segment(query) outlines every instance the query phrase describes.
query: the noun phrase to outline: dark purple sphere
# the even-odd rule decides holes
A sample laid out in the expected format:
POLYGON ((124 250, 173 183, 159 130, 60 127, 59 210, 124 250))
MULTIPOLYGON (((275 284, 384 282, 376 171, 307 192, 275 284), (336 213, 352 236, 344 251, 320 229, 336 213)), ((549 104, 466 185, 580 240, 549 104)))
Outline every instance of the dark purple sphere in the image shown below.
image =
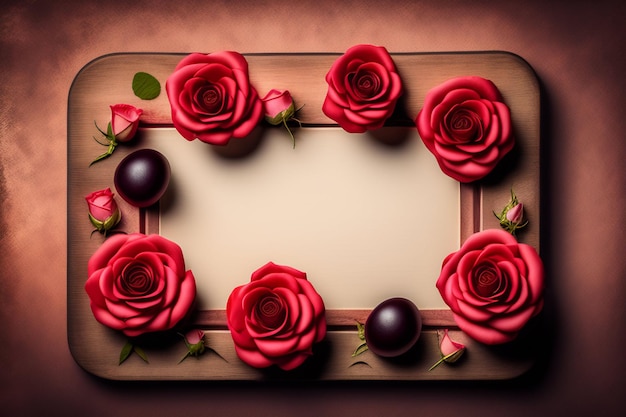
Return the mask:
POLYGON ((114 179, 115 188, 120 196, 131 205, 138 207, 147 207, 157 202, 165 192, 168 186, 170 178, 170 166, 168 160, 158 151, 151 149, 142 149, 133 152, 125 157, 119 164, 115 170, 114 179))
POLYGON ((422 321, 420 313, 415 304, 409 300, 404 298, 392 298, 384 301, 372 310, 365 323, 365 338, 369 350, 378 355, 384 357, 394 357, 402 355, 411 349, 417 341, 421 333, 422 325, 422 321))

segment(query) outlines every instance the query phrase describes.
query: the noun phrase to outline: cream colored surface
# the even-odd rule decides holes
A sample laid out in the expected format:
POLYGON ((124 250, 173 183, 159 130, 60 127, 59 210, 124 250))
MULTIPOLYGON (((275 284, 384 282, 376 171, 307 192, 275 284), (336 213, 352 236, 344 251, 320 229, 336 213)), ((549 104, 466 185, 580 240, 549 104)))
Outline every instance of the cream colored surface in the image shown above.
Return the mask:
POLYGON ((439 273, 442 259, 459 246, 459 184, 441 173, 433 158, 423 146, 414 128, 399 130, 387 129, 386 135, 408 135, 402 145, 385 145, 367 134, 354 135, 337 128, 309 128, 295 129, 297 144, 294 150, 285 129, 267 129, 260 148, 243 160, 225 159, 201 141, 186 142, 174 129, 149 129, 146 135, 150 145, 163 152, 170 161, 174 178, 162 204, 161 234, 179 243, 183 249, 188 267, 193 270, 199 287, 200 309, 225 308, 225 301, 234 287, 248 282, 253 271, 269 261, 303 270, 324 299, 327 308, 372 308, 387 297, 402 296, 412 299, 420 308, 446 308, 434 285, 439 273))

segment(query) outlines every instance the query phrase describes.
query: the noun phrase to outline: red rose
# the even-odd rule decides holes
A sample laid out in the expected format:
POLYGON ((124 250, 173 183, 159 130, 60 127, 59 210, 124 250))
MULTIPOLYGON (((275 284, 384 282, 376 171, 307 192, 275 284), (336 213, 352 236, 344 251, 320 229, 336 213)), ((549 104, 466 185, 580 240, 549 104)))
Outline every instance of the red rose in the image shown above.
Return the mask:
POLYGON ((88 279, 85 285, 85 289, 90 299, 91 308, 96 320, 131 337, 138 336, 144 333, 168 330, 174 327, 187 313, 195 300, 196 290, 194 277, 191 271, 185 271, 185 264, 181 248, 173 242, 158 235, 147 235, 136 233, 126 235, 120 234, 109 237, 88 261, 88 279))
POLYGON ((109 188, 105 188, 105 189, 93 192, 86 196, 85 198, 88 205, 88 215, 91 222, 99 232, 105 232, 116 226, 121 219, 121 213, 115 200, 114 195, 109 188))
POLYGON ((459 327, 471 337, 485 344, 500 344, 513 340, 529 319, 541 311, 543 304, 544 272, 543 263, 534 248, 525 244, 519 244, 513 236, 505 231, 497 229, 489 229, 470 236, 458 251, 449 255, 444 259, 442 269, 436 285, 443 299, 450 308, 459 327))
POLYGON ((356 45, 347 50, 342 56, 335 61, 326 76, 328 91, 322 109, 327 116, 335 121, 346 131, 352 133, 361 133, 366 131, 380 128, 393 112, 397 101, 403 91, 401 80, 391 57, 385 48, 369 45, 356 45))
POLYGON ((284 370, 291 370, 301 365, 312 353, 312 345, 324 339, 326 331, 325 306, 322 299, 308 280, 305 273, 289 267, 277 265, 270 262, 253 273, 250 283, 235 288, 229 297, 226 309, 228 326, 231 332, 237 353, 241 360, 254 367, 261 368, 277 365, 284 370))
POLYGON ((514 146, 514 142, 509 108, 503 102, 499 91, 491 81, 475 76, 452 78, 429 91, 425 98, 424 105, 416 119, 417 129, 426 147, 434 154, 440 167, 445 174, 460 182, 470 182, 484 178, 514 146))
POLYGON ((251 85, 249 79, 247 61, 240 53, 223 51, 210 54, 191 54, 181 60, 166 82, 166 90, 170 104, 173 124, 180 134, 188 140, 199 139, 204 142, 224 146, 231 138, 242 138, 250 134, 263 116, 263 107, 257 92, 251 85))

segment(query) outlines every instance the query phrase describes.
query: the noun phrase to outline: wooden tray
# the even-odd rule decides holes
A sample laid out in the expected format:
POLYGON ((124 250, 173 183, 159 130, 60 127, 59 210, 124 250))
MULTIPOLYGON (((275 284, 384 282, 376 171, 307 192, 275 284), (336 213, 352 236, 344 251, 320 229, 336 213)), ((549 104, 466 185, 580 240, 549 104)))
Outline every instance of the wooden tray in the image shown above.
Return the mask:
MULTIPOLYGON (((527 62, 507 52, 480 52, 472 53, 412 53, 392 55, 402 77, 406 92, 397 115, 381 135, 405 140, 393 145, 371 135, 347 135, 320 111, 327 89, 324 76, 339 54, 248 54, 251 81, 262 96, 271 88, 289 89, 297 103, 304 106, 297 115, 305 127, 294 130, 297 142, 294 150, 285 131, 272 127, 264 128, 262 144, 249 155, 231 159, 200 141, 186 142, 171 126, 169 103, 164 90, 156 100, 143 101, 132 94, 131 81, 136 72, 143 71, 154 75, 163 85, 184 54, 112 54, 95 59, 79 72, 69 92, 68 119, 68 341, 76 362, 89 372, 105 378, 124 380, 255 380, 275 379, 332 380, 448 380, 509 379, 524 373, 533 365, 535 348, 541 344, 530 334, 507 346, 489 347, 472 341, 457 328, 449 311, 437 296, 434 286, 442 259, 475 231, 500 227, 492 211, 498 211, 508 202, 511 186, 523 200, 530 223, 519 239, 539 249, 540 223, 539 163, 540 99, 538 82, 527 62), (366 165, 360 158, 371 158, 369 167, 408 167, 406 158, 415 155, 428 174, 412 173, 416 181, 412 198, 427 211, 415 213, 415 226, 410 216, 387 212, 397 202, 372 194, 368 201, 383 201, 386 208, 369 208, 380 219, 401 231, 408 224, 426 232, 409 243, 401 241, 374 256, 353 257, 349 252, 325 265, 290 248, 270 259, 251 248, 243 249, 234 260, 203 259, 193 251, 193 243, 199 233, 179 233, 194 224, 177 225, 183 216, 172 209, 192 195, 183 191, 192 177, 204 184, 211 201, 219 201, 221 182, 208 173, 194 175, 194 169, 182 168, 192 158, 205 158, 213 173, 240 173, 245 190, 246 174, 241 171, 285 164, 285 190, 299 191, 301 197, 314 193, 315 187, 302 191, 304 179, 294 174, 294 167, 306 165, 309 172, 319 159, 320 178, 330 165, 338 167, 328 175, 342 176, 340 160, 356 162, 350 169, 365 173, 366 165), (147 147, 159 149, 170 159, 174 180, 160 204, 139 211, 117 197, 124 218, 118 228, 127 232, 161 233, 180 244, 198 283, 200 307, 189 326, 207 330, 207 344, 216 351, 177 363, 187 350, 178 335, 143 347, 150 360, 148 365, 135 355, 118 367, 119 352, 126 341, 124 336, 97 323, 92 315, 84 288, 88 259, 104 240, 99 234, 92 235, 84 197, 91 192, 108 186, 115 192, 112 173, 121 159, 131 151, 147 147), (211 292, 222 293, 249 281, 250 273, 269 260, 304 270, 327 302, 328 333, 326 340, 316 347, 316 353, 302 368, 288 373, 250 368, 238 359, 225 323, 224 295, 211 299, 211 292), (458 184, 441 173, 412 126, 427 91, 445 80, 460 75, 478 75, 495 82, 511 110, 517 144, 513 153, 500 163, 495 172, 477 184, 458 184), (367 351, 355 358, 351 356, 359 342, 355 321, 365 322, 370 310, 379 302, 392 295, 410 298, 420 307, 425 327, 413 355, 402 361, 384 360, 367 351), (140 134, 130 145, 120 145, 111 157, 90 167, 88 163, 104 149, 91 138, 98 134, 93 122, 104 128, 110 117, 109 104, 129 103, 144 109, 140 134), (448 327, 454 339, 468 345, 466 356, 456 365, 442 365, 430 372, 428 368, 439 359, 437 332, 448 327), (358 302, 353 293, 343 290, 332 291, 338 275, 349 276, 358 283, 358 302), (425 245, 434 247, 433 252, 414 250, 422 259, 406 265, 406 247, 425 245), (205 278, 215 268, 232 268, 232 280, 205 278), (379 275, 386 262, 394 267, 399 278, 379 275), (457 230, 450 238, 449 223, 457 230), (382 281, 389 290, 388 294, 379 286, 382 281), (421 229, 427 223, 435 229, 421 229)), ((301 224, 314 228, 329 219, 318 219, 319 206, 304 210, 301 224)), ((214 218, 215 224, 233 224, 237 219, 237 202, 217 212, 233 214, 234 218, 214 218)), ((220 242, 231 234, 211 227, 201 233, 220 242)), ((390 186, 407 187, 406 170, 398 169, 397 178, 391 177, 390 186)), ((352 177, 350 185, 367 195, 372 189, 371 181, 356 185, 352 177)), ((397 191, 404 198, 410 193, 397 191)))

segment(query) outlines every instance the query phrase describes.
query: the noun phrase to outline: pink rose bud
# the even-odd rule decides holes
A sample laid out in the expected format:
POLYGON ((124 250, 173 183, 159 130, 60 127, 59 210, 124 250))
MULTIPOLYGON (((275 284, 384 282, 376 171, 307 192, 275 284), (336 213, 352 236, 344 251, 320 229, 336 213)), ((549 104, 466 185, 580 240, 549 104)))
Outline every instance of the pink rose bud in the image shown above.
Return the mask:
POLYGON ((112 114, 111 119, 111 128, 114 139, 118 142, 126 142, 132 139, 135 135, 138 129, 139 119, 143 112, 144 111, 131 105, 125 104, 117 104, 110 106, 112 114))
POLYGON ((179 363, 186 359, 187 357, 192 356, 197 357, 205 352, 206 348, 205 343, 205 332, 199 329, 195 329, 186 333, 183 337, 188 351, 179 363))
POLYGON ((499 215, 494 212, 494 214, 500 222, 500 226, 511 234, 515 236, 516 230, 525 227, 528 223, 526 220, 524 223, 524 215, 523 204, 518 199, 511 188, 511 198, 508 204, 503 209, 499 215))
POLYGON ((121 214, 110 188, 102 189, 91 193, 85 197, 88 205, 89 213, 88 213, 90 221, 99 232, 104 233, 116 226, 121 219, 121 214))
POLYGON ((443 362, 450 363, 454 363, 462 356, 466 349, 465 345, 454 341, 451 339, 448 333, 448 329, 444 329, 443 337, 439 337, 440 335, 438 331, 439 343, 439 347, 441 355, 441 359, 434 364, 428 371, 432 370, 443 362))
POLYGON ((112 154, 119 143, 130 141, 135 135, 138 129, 140 116, 143 114, 143 110, 137 108, 131 105, 125 104, 110 105, 111 111, 111 121, 108 123, 106 132, 102 130, 96 125, 96 127, 103 136, 107 139, 107 143, 97 142, 104 146, 108 146, 107 151, 99 156, 89 164, 91 165, 103 159, 107 158, 112 154))
POLYGON ((278 125, 283 124, 287 130, 292 140, 295 148, 295 139, 287 123, 289 120, 294 120, 300 123, 298 119, 295 118, 295 114, 298 110, 295 108, 295 104, 289 91, 287 90, 283 90, 271 89, 261 100, 263 104, 265 115, 265 120, 272 125, 278 125))
POLYGON ((523 204, 519 203, 506 212, 506 219, 513 223, 514 223, 518 224, 522 222, 523 218, 523 204))
POLYGON ((295 113, 295 105, 290 93, 288 90, 281 90, 271 89, 262 99, 265 114, 265 118, 271 125, 278 125, 283 123, 283 121, 289 120, 295 113))

